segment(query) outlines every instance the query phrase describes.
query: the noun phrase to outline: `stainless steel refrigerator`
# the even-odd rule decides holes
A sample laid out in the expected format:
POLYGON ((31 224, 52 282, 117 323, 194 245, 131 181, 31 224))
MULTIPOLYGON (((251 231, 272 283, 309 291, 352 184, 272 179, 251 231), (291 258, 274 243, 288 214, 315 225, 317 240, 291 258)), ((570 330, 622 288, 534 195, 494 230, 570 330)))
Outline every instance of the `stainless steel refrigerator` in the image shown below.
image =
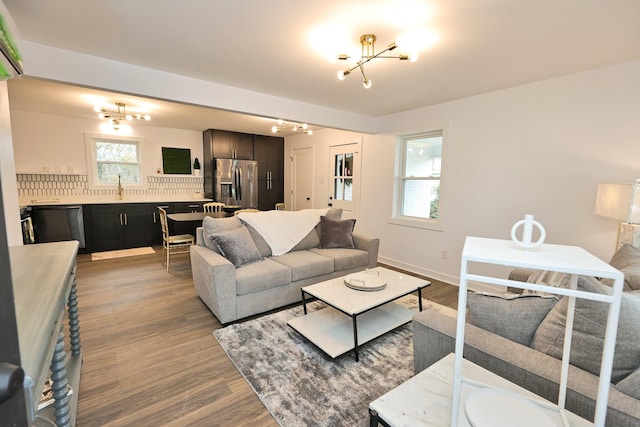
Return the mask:
POLYGON ((214 200, 232 206, 239 206, 243 208, 257 208, 258 204, 258 162, 250 160, 222 159, 215 159, 214 200))

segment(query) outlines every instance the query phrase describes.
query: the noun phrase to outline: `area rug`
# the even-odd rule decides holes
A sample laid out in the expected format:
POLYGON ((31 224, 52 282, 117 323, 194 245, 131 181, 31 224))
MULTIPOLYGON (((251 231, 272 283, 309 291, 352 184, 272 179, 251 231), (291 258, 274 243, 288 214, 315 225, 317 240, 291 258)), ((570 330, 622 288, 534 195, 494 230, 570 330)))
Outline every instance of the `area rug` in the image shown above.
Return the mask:
POLYGON ((104 260, 118 258, 132 256, 151 254, 155 254, 155 250, 151 247, 143 247, 137 248, 110 251, 91 253, 91 260, 94 261, 104 260))
MULTIPOLYGON (((368 426, 368 404, 413 376, 413 357, 411 324, 407 324, 364 345, 360 350, 360 361, 356 362, 351 351, 333 360, 286 324, 289 319, 303 314, 303 307, 299 306, 253 320, 228 326, 212 332, 224 350, 280 425, 284 427, 311 426, 368 426)), ((408 296, 399 301, 404 305, 416 310, 418 301, 416 296, 408 296)), ((319 301, 308 305, 309 310, 316 310, 324 306, 319 301)))

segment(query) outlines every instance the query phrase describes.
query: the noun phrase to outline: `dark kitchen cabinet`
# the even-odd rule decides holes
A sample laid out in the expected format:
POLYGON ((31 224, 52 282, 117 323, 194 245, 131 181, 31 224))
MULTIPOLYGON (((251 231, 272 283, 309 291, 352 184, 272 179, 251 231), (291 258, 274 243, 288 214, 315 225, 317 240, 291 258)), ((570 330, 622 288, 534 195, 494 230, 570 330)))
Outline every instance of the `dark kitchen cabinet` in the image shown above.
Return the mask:
POLYGON ((258 161, 259 178, 258 179, 258 208, 261 210, 273 210, 276 203, 284 202, 284 138, 270 136, 254 135, 254 160, 258 161))
POLYGON ((254 135, 243 133, 220 130, 208 129, 203 132, 203 163, 202 161, 204 184, 204 194, 205 198, 213 198, 214 168, 214 158, 231 158, 247 160, 253 160, 253 141, 254 135))
POLYGON ((156 240, 154 220, 157 221, 156 204, 137 203, 129 204, 108 204, 86 205, 87 220, 86 229, 88 246, 92 252, 131 248, 153 245, 156 240))
POLYGON ((203 132, 205 147, 209 143, 210 149, 210 153, 209 157, 205 151, 205 159, 214 158, 226 158, 252 160, 254 155, 253 150, 253 135, 244 133, 220 130, 214 130, 210 129, 203 132))
POLYGON ((203 204, 206 202, 175 202, 171 203, 171 213, 182 213, 199 212, 203 212, 203 204))

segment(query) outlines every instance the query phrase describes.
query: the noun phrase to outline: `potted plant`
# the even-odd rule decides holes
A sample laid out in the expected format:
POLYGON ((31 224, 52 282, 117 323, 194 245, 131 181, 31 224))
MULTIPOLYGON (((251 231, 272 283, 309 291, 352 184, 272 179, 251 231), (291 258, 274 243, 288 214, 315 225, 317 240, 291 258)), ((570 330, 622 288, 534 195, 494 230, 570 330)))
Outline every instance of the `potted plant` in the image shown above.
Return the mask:
POLYGON ((194 174, 196 176, 200 176, 200 163, 198 158, 196 157, 193 164, 194 174))

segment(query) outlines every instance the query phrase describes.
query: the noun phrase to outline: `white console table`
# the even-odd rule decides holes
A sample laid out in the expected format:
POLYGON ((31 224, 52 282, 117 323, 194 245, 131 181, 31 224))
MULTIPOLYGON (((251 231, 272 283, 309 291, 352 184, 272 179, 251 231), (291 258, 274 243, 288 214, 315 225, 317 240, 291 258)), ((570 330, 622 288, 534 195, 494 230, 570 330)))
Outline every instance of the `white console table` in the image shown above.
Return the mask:
POLYGON ((576 297, 604 302, 610 304, 601 363, 600 378, 597 397, 594 425, 604 426, 605 421, 612 366, 624 277, 622 273, 580 247, 544 244, 534 248, 524 249, 511 240, 502 240, 467 236, 462 254, 455 353, 453 396, 451 419, 453 427, 458 425, 459 406, 462 402, 461 394, 463 378, 462 374, 465 322, 468 282, 476 282, 545 292, 569 297, 567 320, 567 326, 565 331, 560 386, 557 409, 562 417, 564 425, 568 424, 564 408, 566 395, 569 359, 576 297), (471 270, 481 264, 507 266, 567 273, 571 275, 570 288, 560 288, 510 280, 479 274, 474 274, 471 270), (578 290, 577 283, 579 275, 614 279, 612 295, 604 295, 578 290))
POLYGON ((11 267, 21 360, 25 375, 25 382, 32 386, 25 389, 28 415, 32 423, 36 423, 40 418, 46 418, 60 427, 74 426, 77 403, 82 359, 75 273, 76 269, 76 256, 79 245, 77 241, 68 241, 11 247, 9 252, 11 267), (53 380, 53 393, 55 401, 52 405, 39 411, 37 409, 44 383, 49 377, 53 380), (66 353, 65 349, 63 319, 67 312, 70 354, 66 353), (72 386, 73 393, 67 398, 66 383, 72 386))

